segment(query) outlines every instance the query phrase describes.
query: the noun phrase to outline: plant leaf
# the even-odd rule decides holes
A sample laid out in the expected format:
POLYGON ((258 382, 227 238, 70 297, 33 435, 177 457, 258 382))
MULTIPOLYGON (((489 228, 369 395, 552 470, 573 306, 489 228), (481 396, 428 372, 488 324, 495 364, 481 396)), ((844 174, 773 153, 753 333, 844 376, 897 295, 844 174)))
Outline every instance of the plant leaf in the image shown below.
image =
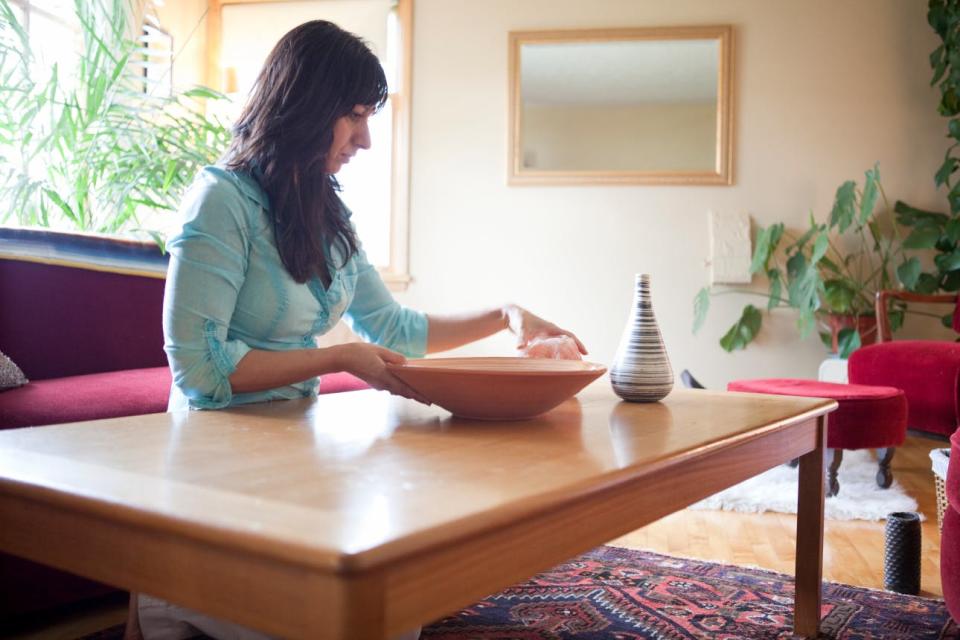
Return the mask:
POLYGON ((816 264, 824 257, 829 246, 829 238, 825 232, 819 235, 816 240, 811 254, 810 261, 812 264, 816 264))
POLYGON ((78 215, 69 204, 65 202, 57 192, 48 188, 44 188, 43 192, 52 202, 58 206, 69 219, 76 222, 78 219, 78 215))
POLYGON ((902 310, 893 310, 888 313, 888 317, 890 324, 891 332, 897 332, 903 325, 905 317, 905 312, 902 310))
POLYGON ((921 270, 921 265, 918 257, 913 257, 903 262, 897 269, 897 276, 899 281, 908 291, 913 291, 917 284, 921 270))
POLYGON ((934 261, 939 270, 943 273, 955 270, 956 269, 960 269, 960 250, 955 250, 950 253, 946 253, 935 256, 934 261))
POLYGON ((954 270, 947 273, 940 283, 940 289, 947 292, 954 292, 960 290, 960 270, 954 270))
POLYGON ((838 353, 840 358, 846 359, 857 349, 861 346, 861 339, 858 331, 852 328, 844 328, 838 334, 838 353))
POLYGON ((847 229, 854 221, 856 200, 856 185, 854 181, 846 181, 837 189, 833 206, 830 216, 830 228, 837 227, 841 233, 847 229))
POLYGON ((155 230, 147 229, 146 232, 154 241, 158 246, 159 250, 162 255, 166 255, 166 239, 164 234, 155 230))
POLYGON ((782 294, 782 276, 780 270, 775 268, 769 270, 767 274, 770 282, 769 289, 769 298, 766 309, 771 310, 780 304, 780 298, 782 294))
POLYGON ((824 300, 828 309, 832 312, 842 314, 851 313, 853 301, 856 295, 855 289, 846 281, 838 279, 824 281, 824 300))
POLYGON ((800 238, 787 248, 787 252, 802 251, 808 241, 816 234, 820 231, 820 230, 813 220, 811 220, 811 226, 800 238))
POLYGON ((757 232, 756 243, 750 267, 750 273, 754 274, 766 268, 770 253, 770 239, 772 227, 760 227, 757 232))
POLYGON ((797 323, 802 338, 809 336, 816 326, 816 316, 814 311, 806 309, 805 310, 801 310, 798 318, 797 323))
POLYGON ((860 225, 865 224, 872 214, 879 194, 878 184, 880 180, 879 163, 875 163, 874 167, 865 172, 865 183, 860 204, 860 225))
POLYGON ((822 285, 816 266, 808 263, 804 254, 798 253, 789 259, 787 264, 788 274, 788 297, 790 304, 799 310, 802 314, 806 311, 812 312, 819 308, 819 290, 822 285))
POLYGON ((907 226, 914 226, 920 220, 925 220, 937 224, 941 227, 946 224, 949 218, 946 214, 918 209, 901 201, 897 201, 894 207, 894 211, 897 215, 897 221, 901 224, 907 226))
POLYGON ((944 45, 940 44, 930 55, 929 60, 931 68, 934 70, 933 76, 931 80, 931 86, 935 85, 943 76, 946 70, 946 61, 944 55, 944 45))
POLYGON ((842 273, 842 272, 838 265, 834 262, 827 256, 823 256, 820 261, 819 264, 823 266, 830 271, 838 275, 842 273))
POLYGON ((710 287, 704 287, 699 290, 694 299, 694 322, 692 332, 695 334, 700 330, 705 321, 710 305, 710 287))
POLYGON ((766 228, 761 227, 758 231, 755 250, 752 259, 750 270, 751 274, 757 273, 768 268, 769 261, 775 252, 783 235, 784 227, 783 223, 777 223, 766 228))
POLYGON ((952 218, 944 227, 944 234, 949 242, 952 244, 956 244, 960 239, 960 218, 952 218))
POLYGON ((940 37, 942 40, 946 41, 948 37, 947 33, 949 26, 949 22, 947 9, 943 0, 930 0, 928 8, 927 19, 929 24, 940 37))
POLYGON ((939 289, 939 282, 936 277, 929 273, 921 273, 914 289, 915 292, 923 294, 931 294, 935 292, 939 289))
POLYGON ((832 351, 832 335, 830 332, 820 331, 818 333, 821 341, 827 349, 832 351))
POLYGON ((948 155, 935 175, 935 183, 937 187, 940 187, 947 183, 949 178, 958 168, 958 160, 948 155))
POLYGON ((755 337, 761 328, 762 322, 761 312, 757 308, 752 305, 748 305, 743 309, 741 317, 728 331, 720 340, 720 345, 725 351, 730 352, 740 349, 744 349, 755 337))
POLYGON ((203 86, 195 86, 183 92, 182 96, 189 98, 200 98, 207 99, 224 100, 228 99, 226 95, 211 88, 203 86))
POLYGON ((909 236, 904 241, 902 247, 909 249, 926 249, 934 247, 941 234, 939 230, 928 228, 918 228, 911 232, 909 236))

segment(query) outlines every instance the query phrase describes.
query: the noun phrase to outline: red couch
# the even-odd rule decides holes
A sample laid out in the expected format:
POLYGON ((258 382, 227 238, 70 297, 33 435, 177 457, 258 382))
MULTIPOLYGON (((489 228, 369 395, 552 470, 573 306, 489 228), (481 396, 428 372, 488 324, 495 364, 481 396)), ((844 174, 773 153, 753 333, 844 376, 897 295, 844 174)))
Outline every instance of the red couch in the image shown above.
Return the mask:
POLYGON ((951 438, 951 450, 946 482, 946 491, 949 504, 944 514, 941 542, 941 560, 940 564, 942 585, 944 598, 951 615, 955 621, 960 622, 960 431, 956 431, 951 438))
POLYGON ((15 260, 0 259, 0 348, 24 373, 31 383, 19 388, 0 392, 0 429, 97 419, 165 411, 171 382, 163 347, 161 320, 164 279, 15 260))
MULTIPOLYGON (((164 278, 117 273, 0 257, 0 350, 19 366, 30 382, 22 387, 0 391, 0 429, 46 425, 161 412, 166 410, 171 378, 163 348, 162 321, 164 278)), ((113 591, 110 587, 5 554, 0 554, 0 621, 14 615, 33 612, 113 591)), ((320 393, 366 388, 366 384, 346 373, 323 377, 320 393)))

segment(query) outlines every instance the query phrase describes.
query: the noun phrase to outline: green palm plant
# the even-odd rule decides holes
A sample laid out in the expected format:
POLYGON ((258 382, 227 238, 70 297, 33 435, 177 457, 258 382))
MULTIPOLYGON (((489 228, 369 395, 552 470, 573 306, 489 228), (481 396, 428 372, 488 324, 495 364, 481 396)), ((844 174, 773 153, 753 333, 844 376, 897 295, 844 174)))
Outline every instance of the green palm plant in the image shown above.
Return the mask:
MULTIPOLYGON (((201 86, 174 94, 158 91, 157 82, 146 79, 142 68, 153 52, 139 35, 141 18, 152 6, 141 7, 129 0, 75 0, 74 9, 81 44, 71 78, 56 64, 45 77, 36 77, 35 59, 29 38, 8 0, 0 0, 0 205, 0 222, 13 220, 22 225, 116 234, 140 229, 142 214, 175 210, 183 191, 201 166, 219 158, 229 141, 230 131, 219 119, 204 114, 204 101, 225 99, 223 95, 201 86)), ((162 244, 162 239, 155 230, 151 234, 162 244)))

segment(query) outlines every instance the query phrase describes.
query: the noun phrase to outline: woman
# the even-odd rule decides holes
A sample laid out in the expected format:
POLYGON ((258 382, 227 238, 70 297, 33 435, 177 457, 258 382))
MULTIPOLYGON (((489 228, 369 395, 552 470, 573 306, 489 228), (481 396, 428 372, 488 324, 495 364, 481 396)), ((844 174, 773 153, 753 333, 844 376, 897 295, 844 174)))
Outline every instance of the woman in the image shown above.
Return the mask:
MULTIPOLYGON (((454 316, 428 315, 397 305, 365 256, 338 191, 335 175, 358 151, 371 147, 367 119, 386 103, 387 85, 380 63, 361 40, 328 22, 313 20, 287 33, 270 53, 234 130, 234 139, 220 166, 204 168, 183 202, 183 230, 168 243, 170 259, 164 305, 165 346, 174 378, 169 409, 214 409, 246 403, 315 395, 318 375, 339 371, 350 372, 375 388, 418 400, 424 399, 388 371, 385 365, 462 345, 508 328, 516 334, 521 348, 544 339, 567 337, 582 354, 587 352, 575 336, 515 305, 454 316), (331 329, 342 316, 365 341, 317 349, 313 339, 331 329)), ((237 637, 238 628, 147 597, 140 611, 146 637, 176 638, 198 627, 208 634, 237 637)), ((132 608, 131 637, 135 637, 136 604, 132 608)))
POLYGON ((586 353, 573 335, 515 305, 456 316, 428 315, 398 306, 363 253, 346 209, 339 198, 335 174, 359 151, 371 147, 367 119, 386 102, 387 88, 381 65, 361 40, 326 21, 303 23, 284 36, 270 54, 234 130, 234 139, 221 166, 205 168, 183 202, 184 230, 169 242, 170 262, 164 308, 165 342, 175 382, 169 408, 219 408, 243 403, 315 394, 317 375, 347 370, 376 388, 416 399, 422 399, 386 369, 386 364, 463 345, 510 327, 522 347, 539 337, 567 335, 586 353), (352 343, 318 350, 313 338, 331 329, 342 316, 368 344, 352 343))

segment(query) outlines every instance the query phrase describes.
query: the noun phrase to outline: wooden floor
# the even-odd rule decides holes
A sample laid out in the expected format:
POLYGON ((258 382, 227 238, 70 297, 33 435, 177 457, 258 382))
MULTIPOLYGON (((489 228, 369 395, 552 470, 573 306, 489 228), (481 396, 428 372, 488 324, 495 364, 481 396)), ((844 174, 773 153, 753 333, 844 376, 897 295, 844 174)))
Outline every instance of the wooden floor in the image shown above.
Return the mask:
MULTIPOLYGON (((754 514, 684 510, 616 540, 612 544, 673 555, 769 569, 793 575, 796 516, 774 513, 754 514)), ((947 442, 911 435, 904 446, 898 450, 892 465, 895 477, 919 503, 919 510, 928 518, 923 524, 921 596, 942 597, 939 564, 940 539, 936 517, 936 496, 929 455, 931 449, 948 446, 947 442)), ((827 521, 825 528, 824 557, 824 580, 878 589, 883 589, 883 564, 884 522, 827 521)), ((71 640, 100 629, 122 623, 125 619, 125 610, 121 603, 104 604, 56 618, 31 621, 15 633, 3 636, 21 640, 71 640)))
MULTIPOLYGON (((683 510, 616 540, 612 544, 679 556, 747 566, 756 566, 792 575, 794 571, 796 516, 776 513, 749 514, 717 511, 683 510)), ((929 453, 932 449, 948 447, 948 442, 908 434, 906 444, 897 450, 892 465, 894 476, 918 502, 918 510, 928 518, 922 525, 921 596, 942 597, 939 567, 940 539, 936 515, 936 494, 929 453)), ((825 524, 823 579, 831 581, 878 589, 883 589, 884 522, 848 521, 827 520, 825 524)))

